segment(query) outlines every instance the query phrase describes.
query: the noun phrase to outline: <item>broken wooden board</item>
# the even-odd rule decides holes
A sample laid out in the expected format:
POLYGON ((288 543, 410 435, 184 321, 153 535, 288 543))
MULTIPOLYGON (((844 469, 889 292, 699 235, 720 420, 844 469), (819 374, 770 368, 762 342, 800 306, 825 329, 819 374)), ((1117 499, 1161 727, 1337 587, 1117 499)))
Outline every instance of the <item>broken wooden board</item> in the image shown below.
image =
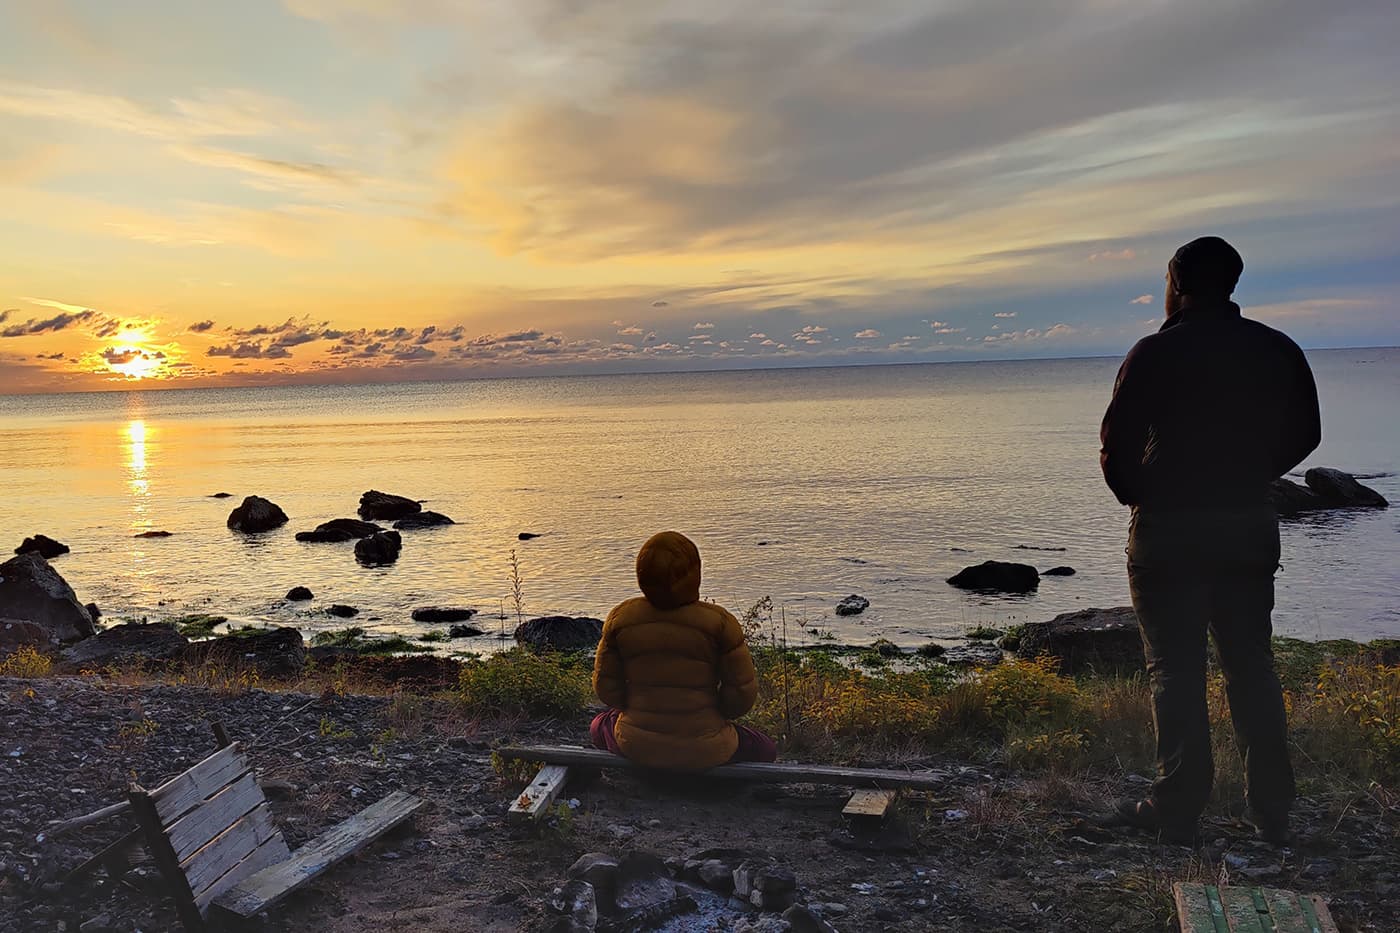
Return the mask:
MULTIPOLYGON (((803 783, 869 787, 935 789, 944 787, 948 775, 939 771, 904 771, 854 768, 785 762, 727 764, 699 772, 709 777, 764 783, 803 783)), ((647 771, 631 761, 603 750, 573 746, 509 746, 496 750, 501 757, 563 765, 583 766, 604 769, 647 771)))
POLYGON ((1339 933, 1323 898, 1315 895, 1300 895, 1286 890, 1248 887, 1217 887, 1213 885, 1178 883, 1173 886, 1178 919, 1182 933, 1339 933))
POLYGON ((841 812, 843 816, 854 819, 869 820, 883 820, 900 793, 897 789, 862 789, 855 790, 841 812))
POLYGON ((308 843, 285 860, 252 874, 213 898, 212 911, 247 918, 272 908, 291 893, 411 817, 424 802, 419 798, 398 790, 387 796, 308 843))
POLYGON ((512 804, 508 812, 508 819, 514 821, 523 821, 529 819, 537 819, 547 813, 568 780, 568 770, 566 766, 550 764, 541 768, 530 784, 512 804))

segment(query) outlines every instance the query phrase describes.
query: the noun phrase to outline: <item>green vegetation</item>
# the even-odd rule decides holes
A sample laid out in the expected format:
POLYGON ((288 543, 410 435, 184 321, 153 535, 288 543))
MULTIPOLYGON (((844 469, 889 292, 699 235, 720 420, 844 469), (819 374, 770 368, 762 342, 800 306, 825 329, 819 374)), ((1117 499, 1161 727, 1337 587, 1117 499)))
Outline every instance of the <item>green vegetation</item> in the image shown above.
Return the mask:
POLYGON ((35 678, 47 676, 51 672, 52 662, 49 657, 28 646, 23 646, 12 654, 0 660, 0 676, 22 678, 35 678))
POLYGON ((443 642, 448 640, 448 635, 446 631, 442 630, 432 630, 417 637, 419 641, 425 643, 436 643, 443 642))
POLYGON ((1003 631, 992 627, 979 625, 967 631, 966 636, 969 640, 984 641, 992 641, 1003 636, 1003 631))
POLYGON ((213 636, 215 627, 228 621, 225 616, 199 613, 176 617, 171 620, 177 631, 188 638, 205 638, 213 636))
POLYGON ((432 650, 402 636, 396 635, 385 637, 369 637, 363 627, 351 626, 341 629, 318 632, 312 637, 312 645, 318 647, 337 647, 353 649, 361 655, 386 655, 404 653, 419 653, 432 650))
POLYGON ((476 657, 466 659, 460 675, 459 695, 465 707, 472 712, 493 715, 522 715, 562 718, 578 716, 593 696, 591 686, 592 658, 580 653, 550 653, 538 655, 524 648, 513 648, 484 659, 476 657))

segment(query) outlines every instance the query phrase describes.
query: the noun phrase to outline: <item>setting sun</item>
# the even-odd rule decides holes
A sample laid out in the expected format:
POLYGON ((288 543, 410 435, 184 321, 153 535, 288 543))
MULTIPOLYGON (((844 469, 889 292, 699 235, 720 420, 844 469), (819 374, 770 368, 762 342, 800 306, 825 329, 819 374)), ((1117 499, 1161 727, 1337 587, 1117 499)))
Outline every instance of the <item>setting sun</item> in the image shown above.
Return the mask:
POLYGON ((116 348, 107 354, 107 364, 112 371, 134 379, 142 379, 154 376, 162 363, 163 355, 137 347, 126 346, 116 348))

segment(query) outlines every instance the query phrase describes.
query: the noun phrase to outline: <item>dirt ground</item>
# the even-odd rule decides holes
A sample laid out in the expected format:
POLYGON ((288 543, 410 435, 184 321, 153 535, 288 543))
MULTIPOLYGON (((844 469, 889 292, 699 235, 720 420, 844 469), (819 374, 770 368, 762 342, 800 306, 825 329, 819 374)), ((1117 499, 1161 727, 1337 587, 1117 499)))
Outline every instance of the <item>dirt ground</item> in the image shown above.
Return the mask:
MULTIPOLYGON (((48 824, 121 800, 131 780, 151 787, 214 751, 210 719, 247 744, 260 780, 290 784, 273 801, 274 814, 293 848, 388 792, 404 788, 428 801, 414 822, 332 871, 272 915, 268 929, 379 933, 387 931, 532 931, 549 926, 544 902, 578 855, 643 849, 667 860, 720 847, 768 857, 796 873, 800 898, 841 931, 1004 930, 1173 930, 1170 882, 1185 878, 1324 893, 1344 930, 1400 930, 1400 821, 1363 794, 1343 812, 1304 799, 1299 810, 1300 843, 1282 852, 1253 842, 1244 828, 1224 819, 1208 822, 1201 850, 1160 844, 1141 833, 1100 828, 1096 819, 1112 795, 1134 789, 1013 776, 945 759, 914 763, 947 773, 946 789, 905 798, 898 817, 879 833, 853 833, 839 814, 848 792, 824 786, 762 787, 693 779, 681 782, 614 772, 590 776, 565 791, 577 806, 541 825, 507 826, 504 813, 525 782, 497 775, 490 749, 505 742, 579 743, 587 723, 483 725, 462 719, 447 702, 367 696, 311 696, 255 690, 228 696, 193 687, 123 686, 59 677, 29 681, 0 678, 0 931, 153 931, 179 928, 149 862, 114 880, 102 874, 66 892, 55 881, 125 829, 120 819, 38 842, 48 824)), ((703 922, 674 919, 664 930, 729 931, 745 917, 738 910, 703 922)))

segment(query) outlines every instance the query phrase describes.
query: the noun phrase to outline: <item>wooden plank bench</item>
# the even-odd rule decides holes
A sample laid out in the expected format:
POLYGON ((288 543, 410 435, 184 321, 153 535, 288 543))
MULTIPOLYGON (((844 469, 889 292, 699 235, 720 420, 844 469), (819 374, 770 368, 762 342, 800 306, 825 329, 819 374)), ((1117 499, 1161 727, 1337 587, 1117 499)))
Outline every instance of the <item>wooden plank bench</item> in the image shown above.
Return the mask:
POLYGON ((190 931, 202 931, 211 910, 224 917, 247 918, 272 907, 296 889, 410 817, 423 801, 397 791, 292 853, 272 819, 271 810, 239 743, 232 743, 151 791, 132 784, 127 799, 158 869, 173 895, 181 922, 190 931))
POLYGON ((1176 883, 1173 887, 1178 919, 1182 933, 1339 933, 1325 902, 1318 895, 1299 895, 1293 892, 1276 889, 1245 887, 1217 887, 1212 885, 1176 883))
MULTIPOLYGON (((778 762, 726 764, 700 772, 708 777, 758 783, 808 783, 882 789, 892 791, 903 789, 939 789, 946 783, 947 775, 939 771, 903 771, 778 762)), ((603 750, 574 746, 509 746, 496 750, 502 758, 538 762, 543 766, 526 790, 510 807, 510 819, 538 818, 546 812, 566 782, 570 766, 614 770, 649 771, 622 757, 603 750)), ((858 794, 851 799, 861 815, 882 816, 894 797, 877 793, 869 796, 858 794)))

